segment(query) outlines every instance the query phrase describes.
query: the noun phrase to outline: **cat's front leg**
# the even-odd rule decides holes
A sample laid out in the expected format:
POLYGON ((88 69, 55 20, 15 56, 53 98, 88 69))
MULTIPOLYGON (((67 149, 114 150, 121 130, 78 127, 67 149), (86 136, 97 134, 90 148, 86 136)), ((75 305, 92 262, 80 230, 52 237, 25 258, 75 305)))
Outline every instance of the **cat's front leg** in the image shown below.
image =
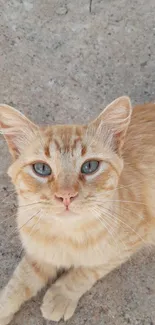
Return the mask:
POLYGON ((106 274, 109 270, 101 267, 93 268, 85 268, 79 267, 81 268, 74 268, 70 270, 65 274, 60 277, 50 288, 45 295, 41 309, 44 318, 50 320, 54 321, 58 321, 61 319, 68 320, 73 314, 75 310, 79 300, 83 294, 89 290, 96 282, 98 280, 106 274))
MULTIPOLYGON (((0 296, 0 325, 4 325, 9 324, 14 315, 19 309, 21 305, 32 297, 36 295, 39 290, 44 287, 48 280, 48 277, 46 273, 38 264, 32 261, 26 257, 24 257, 16 269, 11 279, 5 288, 1 291, 0 296)), ((54 277, 57 270, 53 269, 53 275, 54 277)))

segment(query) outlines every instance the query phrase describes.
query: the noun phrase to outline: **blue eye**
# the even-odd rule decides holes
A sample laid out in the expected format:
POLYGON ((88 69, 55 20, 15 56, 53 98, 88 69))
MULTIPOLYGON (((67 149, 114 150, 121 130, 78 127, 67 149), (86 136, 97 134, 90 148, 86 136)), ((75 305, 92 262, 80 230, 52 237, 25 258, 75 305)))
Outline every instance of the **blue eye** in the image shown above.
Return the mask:
POLYGON ((36 163, 32 165, 33 167, 33 169, 37 175, 44 177, 46 177, 50 175, 51 175, 52 171, 49 165, 45 163, 39 162, 37 163, 36 163))
POLYGON ((81 169, 81 173, 86 174, 91 174, 98 170, 99 165, 99 161, 93 160, 91 160, 86 162, 82 165, 81 169))

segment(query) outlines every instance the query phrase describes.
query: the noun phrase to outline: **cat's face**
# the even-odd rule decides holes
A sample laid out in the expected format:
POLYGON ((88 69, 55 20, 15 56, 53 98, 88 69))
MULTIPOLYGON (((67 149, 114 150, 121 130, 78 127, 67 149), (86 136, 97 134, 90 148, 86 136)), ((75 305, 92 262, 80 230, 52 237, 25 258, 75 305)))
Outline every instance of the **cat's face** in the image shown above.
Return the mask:
POLYGON ((29 204, 35 202, 40 202, 35 206, 47 211, 56 216, 60 217, 84 214, 89 214, 102 202, 110 197, 116 187, 118 179, 122 166, 122 162, 115 153, 111 149, 109 139, 95 132, 89 132, 89 128, 85 127, 68 126, 55 126, 43 131, 39 130, 36 136, 32 137, 32 143, 24 151, 20 157, 12 166, 9 172, 17 189, 21 204, 29 204))
POLYGON ((19 204, 24 206, 33 205, 36 209, 44 211, 44 218, 48 219, 54 217, 64 220, 72 218, 78 218, 84 215, 89 217, 89 215, 94 214, 98 215, 100 208, 110 204, 113 195, 118 183, 119 176, 123 167, 123 162, 120 154, 124 141, 125 132, 130 121, 131 109, 130 103, 128 97, 122 97, 111 104, 107 108, 95 121, 88 125, 84 126, 54 126, 43 128, 38 127, 16 111, 8 106, 1 106, 0 111, 0 120, 1 128, 8 143, 11 152, 15 159, 9 170, 9 174, 17 190, 19 200, 19 204))

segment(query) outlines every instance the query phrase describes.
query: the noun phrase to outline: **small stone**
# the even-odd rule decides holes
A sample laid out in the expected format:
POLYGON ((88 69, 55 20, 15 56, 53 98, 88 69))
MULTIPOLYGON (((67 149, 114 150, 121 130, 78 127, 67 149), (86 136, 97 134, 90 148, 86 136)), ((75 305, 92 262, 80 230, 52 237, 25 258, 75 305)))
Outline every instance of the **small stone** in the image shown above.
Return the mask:
POLYGON ((124 319, 129 323, 130 323, 130 317, 126 312, 124 315, 124 319))
POLYGON ((147 61, 142 62, 141 65, 140 63, 141 67, 145 67, 147 65, 147 61))
POLYGON ((24 0, 23 3, 24 7, 26 11, 31 11, 33 8, 33 3, 26 0, 24 0))
POLYGON ((59 7, 56 11, 57 15, 65 15, 69 12, 68 11, 67 7, 59 7))

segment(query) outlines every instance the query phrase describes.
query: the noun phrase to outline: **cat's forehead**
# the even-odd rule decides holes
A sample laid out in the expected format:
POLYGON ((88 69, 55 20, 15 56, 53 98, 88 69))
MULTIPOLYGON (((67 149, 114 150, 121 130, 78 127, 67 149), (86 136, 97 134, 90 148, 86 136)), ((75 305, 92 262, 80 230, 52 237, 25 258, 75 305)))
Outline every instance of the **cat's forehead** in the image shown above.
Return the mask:
POLYGON ((109 152, 110 147, 110 143, 108 137, 108 132, 98 132, 98 129, 93 128, 86 125, 56 125, 42 129, 40 134, 37 134, 37 139, 32 143, 31 150, 32 154, 35 154, 35 158, 41 159, 40 156, 42 154, 48 158, 63 158, 67 159, 73 157, 76 159, 80 157, 87 156, 87 158, 94 155, 109 152))
POLYGON ((85 137, 86 131, 86 127, 84 126, 64 125, 57 125, 59 126, 54 126, 46 130, 45 154, 49 157, 52 153, 52 152, 56 151, 60 153, 68 153, 72 154, 77 150, 81 150, 81 154, 84 150, 85 137))

